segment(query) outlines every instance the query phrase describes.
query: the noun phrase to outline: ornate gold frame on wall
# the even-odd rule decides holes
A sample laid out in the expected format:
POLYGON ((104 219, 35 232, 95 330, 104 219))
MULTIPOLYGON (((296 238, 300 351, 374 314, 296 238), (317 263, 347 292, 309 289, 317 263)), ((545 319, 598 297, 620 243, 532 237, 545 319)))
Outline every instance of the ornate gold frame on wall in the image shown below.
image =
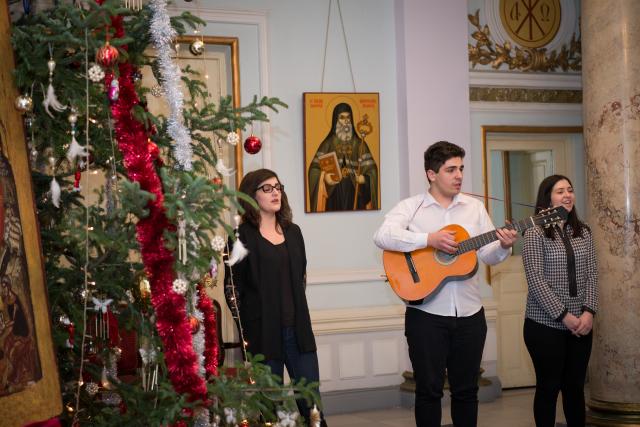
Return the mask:
MULTIPOLYGON (((241 107, 240 92, 239 50, 239 39, 235 37, 209 36, 193 36, 182 36, 178 38, 178 43, 182 43, 189 44, 197 40, 201 40, 206 45, 220 45, 230 47, 232 93, 232 104, 235 109, 241 107)), ((235 147, 234 164, 235 170, 236 188, 238 187, 243 175, 243 157, 242 144, 240 141, 235 147)), ((213 100, 217 104, 219 100, 213 100)), ((239 131, 237 131, 240 136, 241 134, 239 131)))
MULTIPOLYGON (((534 126, 500 125, 481 125, 482 164, 483 186, 485 208, 489 213, 488 164, 487 141, 487 135, 490 133, 516 134, 583 134, 583 127, 579 126, 534 126)), ((491 285, 491 266, 486 265, 486 278, 487 284, 491 285)), ((510 203, 510 193, 505 191, 505 203, 510 203)), ((507 178, 505 173, 503 180, 507 178)), ((507 211, 505 208, 505 218, 507 211)))
POLYGON ((574 33, 568 45, 563 45, 559 53, 555 50, 548 52, 546 48, 523 48, 516 46, 514 50, 508 41, 501 45, 495 42, 492 37, 488 25, 481 26, 478 8, 474 15, 468 15, 468 21, 477 29, 470 36, 477 41, 475 45, 468 44, 468 55, 472 69, 477 64, 486 65, 490 64, 492 68, 498 69, 505 63, 510 70, 550 72, 560 67, 564 71, 581 71, 581 39, 574 33))
MULTIPOLYGON (((0 63, 0 98, 5 101, 0 106, 0 139, 3 151, 10 165, 16 185, 16 196, 19 214, 18 219, 28 274, 28 282, 27 286, 30 296, 34 327, 30 334, 31 339, 35 339, 36 352, 39 357, 41 376, 23 389, 18 390, 10 394, 0 397, 0 423, 4 426, 20 426, 29 422, 46 420, 61 413, 62 407, 59 378, 51 331, 51 321, 44 272, 44 266, 30 170, 27 152, 27 147, 21 115, 14 109, 13 102, 18 95, 13 82, 12 73, 15 66, 10 41, 10 22, 6 2, 0 2, 0 52, 5 52, 5 60, 0 63)), ((3 354, 3 362, 7 368, 9 354, 3 354)))

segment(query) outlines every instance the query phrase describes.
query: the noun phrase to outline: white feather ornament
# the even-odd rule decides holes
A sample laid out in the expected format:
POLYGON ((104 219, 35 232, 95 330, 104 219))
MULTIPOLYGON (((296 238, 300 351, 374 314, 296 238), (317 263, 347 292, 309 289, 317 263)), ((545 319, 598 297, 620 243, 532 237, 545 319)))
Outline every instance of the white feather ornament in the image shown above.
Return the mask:
POLYGON ((234 242, 233 248, 228 260, 226 262, 229 266, 233 266, 235 264, 239 262, 247 256, 249 252, 243 244, 239 238, 234 242))
POLYGON ((64 111, 67 107, 60 103, 56 96, 54 88, 52 84, 53 83, 49 83, 46 96, 42 103, 44 107, 46 112, 49 116, 54 117, 48 109, 51 108, 59 112, 64 111))
POLYGON ((77 156, 85 157, 89 154, 85 147, 81 146, 77 141, 74 134, 74 136, 72 136, 72 140, 68 150, 67 151, 66 156, 69 162, 73 162, 77 156))
POLYGON ((221 158, 218 158, 215 168, 221 175, 226 176, 230 176, 234 173, 235 169, 233 168, 229 168, 226 166, 221 158))
POLYGON ((53 177, 53 178, 50 185, 50 189, 52 201, 53 205, 57 208, 59 208, 60 199, 61 193, 61 189, 55 177, 53 177))

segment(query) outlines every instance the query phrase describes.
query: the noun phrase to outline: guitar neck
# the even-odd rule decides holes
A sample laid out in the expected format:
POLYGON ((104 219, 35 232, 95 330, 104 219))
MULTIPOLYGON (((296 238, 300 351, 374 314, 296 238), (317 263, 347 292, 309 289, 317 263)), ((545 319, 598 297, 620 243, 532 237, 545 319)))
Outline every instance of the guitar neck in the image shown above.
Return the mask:
MULTIPOLYGON (((495 230, 490 231, 459 242, 459 246, 456 253, 460 254, 479 249, 484 246, 498 240, 495 230)), ((532 218, 527 218, 507 225, 503 228, 513 229, 520 233, 535 225, 535 224, 532 218)))

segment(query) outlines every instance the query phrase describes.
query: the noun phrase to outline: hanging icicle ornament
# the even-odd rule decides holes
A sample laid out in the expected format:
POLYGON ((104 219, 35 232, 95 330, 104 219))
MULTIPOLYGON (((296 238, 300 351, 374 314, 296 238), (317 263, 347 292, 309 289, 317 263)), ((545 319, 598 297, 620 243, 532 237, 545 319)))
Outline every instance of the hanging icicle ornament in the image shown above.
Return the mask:
POLYGON ((42 103, 46 112, 49 116, 53 118, 53 116, 48 108, 51 108, 55 111, 60 112, 64 111, 67 107, 59 102, 57 98, 53 84, 53 73, 56 67, 56 63, 53 59, 53 53, 51 45, 49 45, 50 60, 46 63, 49 71, 49 84, 46 93, 45 98, 42 103))
POLYGON ((102 388, 107 389, 107 390, 111 388, 111 382, 109 381, 108 372, 106 366, 103 366, 102 372, 101 375, 101 384, 102 388))
POLYGON ((125 0, 125 7, 128 8, 132 9, 134 11, 140 11, 142 8, 142 0, 125 0))
POLYGON ((25 94, 26 95, 19 95, 16 99, 14 103, 15 108, 22 114, 30 113, 33 109, 33 101, 30 96, 25 94))
POLYGON ((152 15, 149 32, 153 43, 156 49, 161 82, 169 105, 169 116, 167 120, 167 132, 175 143, 173 149, 176 160, 179 166, 188 171, 192 170, 192 157, 191 136, 183 123, 183 93, 181 87, 181 74, 180 69, 173 61, 171 57, 171 49, 174 40, 177 36, 176 30, 172 27, 166 5, 166 0, 152 0, 150 4, 152 15))
POLYGON ((148 347, 144 347, 139 349, 142 362, 141 377, 142 387, 144 391, 149 391, 157 388, 158 374, 158 365, 156 362, 156 351, 153 349, 148 347))
POLYGON ((178 237, 178 259, 184 266, 187 262, 188 254, 187 248, 186 231, 186 222, 183 213, 179 211, 178 216, 178 225, 177 229, 178 237))
POLYGON ((183 278, 179 277, 173 281, 172 290, 176 293, 180 295, 184 295, 186 292, 188 288, 189 282, 183 278))
POLYGON ((95 336, 101 338, 105 340, 109 339, 109 324, 108 307, 114 301, 111 299, 101 299, 93 297, 91 299, 94 305, 93 310, 97 311, 96 312, 95 325, 95 336))
POLYGON ((105 75, 104 71, 101 66, 97 64, 94 64, 89 68, 88 73, 88 77, 92 82, 97 83, 101 82, 104 79, 105 75))
POLYGON ((211 246, 213 250, 217 252, 221 252, 225 247, 226 243, 224 239, 220 236, 216 235, 218 236, 214 236, 211 240, 211 246))

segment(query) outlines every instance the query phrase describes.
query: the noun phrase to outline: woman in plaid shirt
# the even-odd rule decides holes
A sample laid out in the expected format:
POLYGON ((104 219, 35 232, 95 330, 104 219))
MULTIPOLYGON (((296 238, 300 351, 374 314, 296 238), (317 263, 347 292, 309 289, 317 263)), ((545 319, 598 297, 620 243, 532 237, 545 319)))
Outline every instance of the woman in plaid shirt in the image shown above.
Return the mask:
POLYGON ((555 426, 557 394, 562 391, 563 407, 568 427, 585 425, 584 383, 592 345, 592 325, 598 302, 596 256, 591 232, 588 226, 579 219, 575 207, 575 195, 570 179, 560 175, 553 175, 544 179, 539 187, 536 205, 536 212, 549 207, 564 206, 570 214, 564 224, 544 229, 539 227, 530 228, 525 233, 523 260, 528 286, 528 291, 524 330, 524 339, 536 372, 536 391, 534 401, 534 415, 537 427, 555 426))

